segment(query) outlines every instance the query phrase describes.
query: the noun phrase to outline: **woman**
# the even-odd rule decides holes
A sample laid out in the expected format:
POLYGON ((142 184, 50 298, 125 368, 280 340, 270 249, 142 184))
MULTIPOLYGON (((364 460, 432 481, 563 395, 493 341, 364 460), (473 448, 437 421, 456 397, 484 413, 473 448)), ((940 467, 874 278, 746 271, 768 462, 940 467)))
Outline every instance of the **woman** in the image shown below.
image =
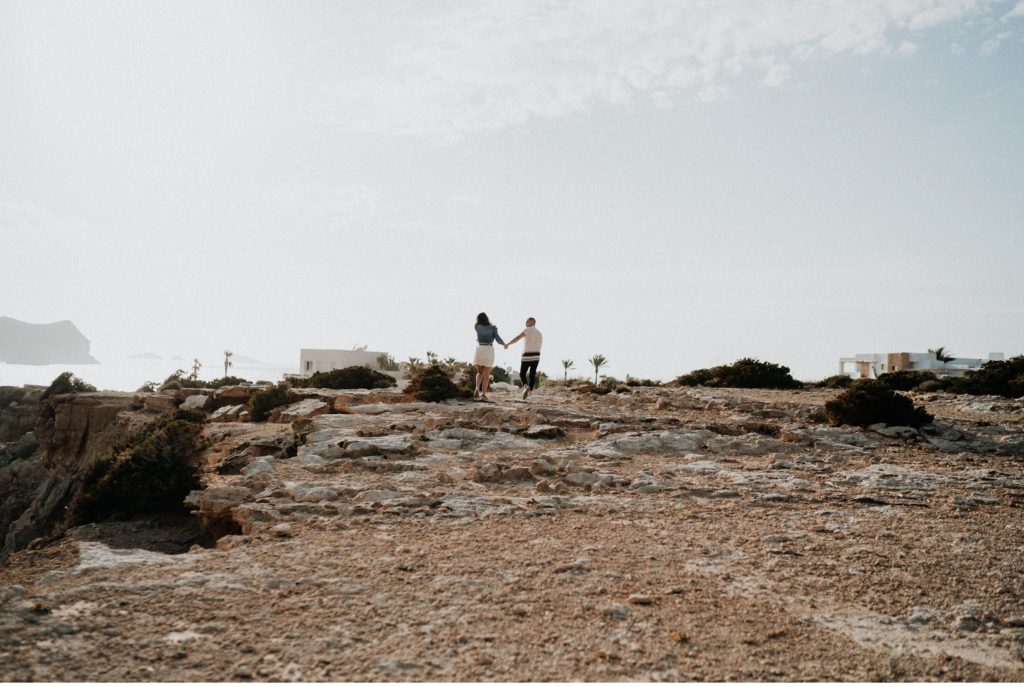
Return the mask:
POLYGON ((477 367, 477 372, 474 399, 488 400, 486 396, 489 386, 491 371, 494 365, 494 351, 493 344, 495 340, 501 344, 505 344, 499 334, 496 326, 491 324, 486 313, 478 313, 475 327, 478 344, 476 350, 473 363, 477 367))

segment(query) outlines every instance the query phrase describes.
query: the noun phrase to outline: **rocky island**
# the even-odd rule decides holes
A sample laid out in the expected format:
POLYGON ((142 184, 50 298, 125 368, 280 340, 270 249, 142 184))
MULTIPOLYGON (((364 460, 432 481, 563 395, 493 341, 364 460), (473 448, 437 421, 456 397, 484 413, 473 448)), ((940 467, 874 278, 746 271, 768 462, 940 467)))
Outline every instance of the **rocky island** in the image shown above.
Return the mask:
POLYGON ((235 680, 533 681, 910 680, 1020 681, 1024 672, 1024 402, 1007 398, 911 393, 936 419, 924 428, 826 425, 822 408, 838 391, 641 387, 601 396, 569 388, 543 388, 526 405, 512 392, 496 392, 491 404, 413 402, 397 390, 343 391, 298 388, 267 423, 244 422, 246 387, 228 387, 203 395, 187 390, 148 394, 72 394, 46 399, 5 391, 0 527, 6 556, 0 568, 0 678, 6 681, 235 680), (128 432, 181 404, 205 409, 204 485, 187 497, 195 517, 186 521, 148 518, 53 529, 83 470, 128 432))
POLYGON ((99 362, 90 354, 90 342, 71 321, 67 320, 46 324, 33 324, 0 315, 0 362, 25 365, 74 364, 91 364, 99 362))

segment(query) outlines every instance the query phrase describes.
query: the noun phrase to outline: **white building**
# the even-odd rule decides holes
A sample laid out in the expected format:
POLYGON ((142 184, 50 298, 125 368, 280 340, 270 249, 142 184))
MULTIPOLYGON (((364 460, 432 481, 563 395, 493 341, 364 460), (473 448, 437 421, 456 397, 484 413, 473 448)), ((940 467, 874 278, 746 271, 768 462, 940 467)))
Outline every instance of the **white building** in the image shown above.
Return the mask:
MULTIPOLYGON (((300 349, 299 377, 308 377, 317 372, 323 372, 355 366, 363 366, 382 372, 379 361, 380 357, 388 354, 378 351, 327 349, 300 349)), ((389 374, 396 374, 384 371, 389 374)))
POLYGON ((963 377, 968 371, 980 369, 986 362, 1005 359, 1003 353, 990 353, 987 359, 956 357, 949 361, 939 361, 933 352, 924 353, 899 352, 898 353, 857 354, 853 357, 844 357, 839 359, 839 374, 864 379, 874 379, 882 374, 906 370, 929 371, 940 377, 963 377))

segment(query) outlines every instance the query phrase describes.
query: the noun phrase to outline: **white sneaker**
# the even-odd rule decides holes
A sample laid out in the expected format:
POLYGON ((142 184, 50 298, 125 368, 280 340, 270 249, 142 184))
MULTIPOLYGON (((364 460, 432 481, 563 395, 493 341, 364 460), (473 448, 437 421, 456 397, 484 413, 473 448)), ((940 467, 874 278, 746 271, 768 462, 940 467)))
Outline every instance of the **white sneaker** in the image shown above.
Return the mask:
POLYGON ((528 397, 530 393, 530 389, 527 385, 526 387, 525 385, 522 397, 524 401, 527 400, 528 397))

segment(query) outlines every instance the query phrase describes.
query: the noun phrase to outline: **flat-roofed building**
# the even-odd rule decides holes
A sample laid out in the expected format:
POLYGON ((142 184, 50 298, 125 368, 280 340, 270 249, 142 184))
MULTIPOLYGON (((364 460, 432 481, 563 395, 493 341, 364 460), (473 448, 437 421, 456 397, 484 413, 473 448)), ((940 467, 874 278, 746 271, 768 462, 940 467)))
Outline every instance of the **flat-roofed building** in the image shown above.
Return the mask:
POLYGON ((1006 359, 1003 353, 989 353, 987 358, 952 357, 948 360, 939 360, 935 352, 920 353, 906 352, 894 353, 859 353, 852 357, 843 357, 839 359, 839 374, 862 379, 874 379, 882 374, 906 370, 929 371, 940 377, 962 377, 969 371, 979 369, 987 362, 1006 359))
POLYGON ((326 372, 332 370, 355 366, 362 366, 379 371, 383 371, 380 364, 381 357, 388 355, 384 352, 378 351, 334 349, 308 349, 302 348, 300 352, 299 377, 308 377, 317 372, 326 372))

